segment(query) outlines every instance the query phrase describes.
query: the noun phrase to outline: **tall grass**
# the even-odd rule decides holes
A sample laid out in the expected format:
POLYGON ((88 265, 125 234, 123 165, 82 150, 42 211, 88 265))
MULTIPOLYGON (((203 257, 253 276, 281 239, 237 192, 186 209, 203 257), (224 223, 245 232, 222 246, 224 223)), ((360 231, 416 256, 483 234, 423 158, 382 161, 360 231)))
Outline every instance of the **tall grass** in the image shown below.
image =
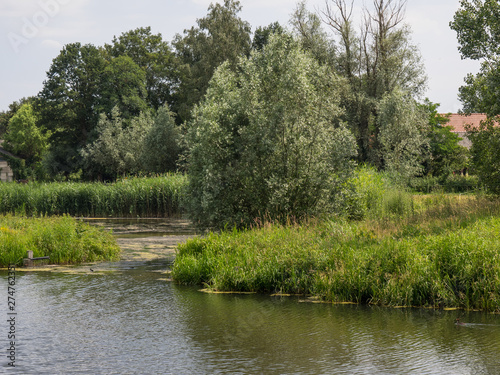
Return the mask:
POLYGON ((452 212, 442 211, 425 215, 423 211, 404 220, 394 219, 391 225, 377 221, 350 222, 344 221, 312 221, 308 224, 285 226, 270 224, 252 230, 225 232, 191 240, 179 247, 172 274, 174 279, 181 283, 202 284, 217 290, 225 290, 311 294, 328 301, 365 303, 396 306, 460 307, 500 312, 500 210, 498 204, 485 202, 465 205, 470 212, 459 221, 452 212), (440 219, 428 225, 434 214, 440 219))
POLYGON ((0 183, 0 213, 20 213, 28 215, 57 215, 68 214, 74 216, 97 217, 111 216, 120 217, 166 217, 182 214, 182 204, 187 178, 184 174, 168 174, 163 176, 153 177, 136 177, 123 179, 111 184, 99 183, 82 183, 74 182, 18 184, 14 183, 0 183))
POLYGON ((405 217, 412 215, 414 211, 413 200, 413 195, 405 188, 401 186, 395 185, 387 175, 376 171, 372 168, 363 166, 357 170, 351 182, 355 193, 352 205, 355 219, 391 219, 405 217))
POLYGON ((7 215, 0 217, 0 266, 5 267, 10 264, 22 265, 24 259, 28 250, 33 251, 34 257, 50 256, 50 264, 70 264, 117 259, 120 250, 111 234, 100 228, 93 227, 69 216, 55 217, 27 217, 7 215))

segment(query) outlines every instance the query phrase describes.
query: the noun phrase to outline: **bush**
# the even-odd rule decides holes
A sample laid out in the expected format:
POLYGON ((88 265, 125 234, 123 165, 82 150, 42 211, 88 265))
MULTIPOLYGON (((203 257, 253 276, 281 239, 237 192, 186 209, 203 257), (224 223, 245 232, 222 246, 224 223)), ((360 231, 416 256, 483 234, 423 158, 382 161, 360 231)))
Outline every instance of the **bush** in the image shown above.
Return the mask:
POLYGON ((204 101, 195 111, 187 138, 188 156, 190 212, 194 220, 203 226, 222 227, 226 225, 249 226, 255 219, 267 217, 273 219, 299 218, 333 211, 338 197, 353 168, 351 160, 355 154, 356 147, 354 138, 344 125, 339 122, 338 86, 342 85, 342 81, 301 50, 300 45, 290 35, 273 35, 262 51, 255 51, 250 58, 240 62, 238 72, 234 74, 226 63, 215 72, 204 101))
POLYGON ((354 191, 354 197, 351 202, 351 212, 348 217, 356 219, 378 219, 385 218, 404 217, 413 213, 413 200, 412 196, 407 189, 396 184, 389 178, 387 173, 381 173, 370 167, 363 166, 357 169, 355 174, 351 181, 354 191))
POLYGON ((472 159, 472 169, 479 179, 479 183, 485 187, 490 192, 496 195, 500 195, 500 127, 491 119, 481 122, 479 128, 475 128, 469 127, 467 133, 468 138, 472 141, 471 151, 472 159))
POLYGON ((444 193, 465 193, 477 191, 479 185, 477 176, 450 175, 444 179, 436 177, 430 176, 419 177, 411 179, 409 183, 409 186, 413 191, 426 194, 443 192, 444 193))

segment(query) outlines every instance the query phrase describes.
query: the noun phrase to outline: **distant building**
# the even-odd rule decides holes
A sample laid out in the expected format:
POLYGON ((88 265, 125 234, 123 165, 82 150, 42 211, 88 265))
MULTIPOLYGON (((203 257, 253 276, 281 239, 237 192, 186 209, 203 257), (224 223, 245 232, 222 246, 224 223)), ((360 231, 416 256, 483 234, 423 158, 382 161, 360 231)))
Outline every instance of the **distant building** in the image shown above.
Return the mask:
POLYGON ((450 121, 446 125, 452 127, 452 132, 460 136, 463 139, 458 143, 470 149, 472 143, 467 137, 465 126, 469 124, 475 128, 479 127, 481 121, 486 120, 487 118, 486 114, 475 113, 470 115, 452 114, 449 116, 450 121))
MULTIPOLYGON (((11 168, 9 166, 5 157, 5 156, 16 157, 10 153, 2 148, 1 146, 0 148, 0 182, 6 182, 13 181, 13 172, 11 168)), ((4 140, 0 140, 0 145, 2 145, 3 141, 4 140)))

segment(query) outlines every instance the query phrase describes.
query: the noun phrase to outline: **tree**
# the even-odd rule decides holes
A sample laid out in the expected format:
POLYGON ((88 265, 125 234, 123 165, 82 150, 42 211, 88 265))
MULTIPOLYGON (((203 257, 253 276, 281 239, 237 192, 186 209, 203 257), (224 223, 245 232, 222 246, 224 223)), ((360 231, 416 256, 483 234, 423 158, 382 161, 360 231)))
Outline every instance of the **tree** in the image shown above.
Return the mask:
POLYGON ((295 32, 301 41, 302 46, 305 50, 310 52, 320 64, 325 64, 334 65, 335 55, 336 52, 334 44, 322 27, 322 23, 320 17, 314 13, 309 12, 306 8, 306 1, 302 0, 297 6, 293 14, 290 22, 295 32))
POLYGON ((153 124, 144 141, 143 154, 143 162, 145 170, 151 172, 159 173, 175 171, 177 167, 177 162, 181 149, 181 133, 178 125, 176 125, 173 116, 167 106, 163 106, 159 110, 154 120, 153 124))
POLYGON ((98 118, 99 109, 101 102, 100 92, 102 80, 102 75, 106 62, 99 48, 89 44, 83 46, 79 43, 73 43, 65 46, 60 53, 53 61, 42 89, 38 96, 37 105, 38 110, 41 114, 41 123, 52 132, 51 141, 51 159, 54 173, 63 173, 68 174, 81 168, 81 157, 78 151, 85 147, 94 133, 98 118))
POLYGON ((342 80, 301 50, 300 44, 290 36, 273 34, 261 51, 254 51, 249 58, 241 61, 234 72, 228 61, 217 69, 210 83, 205 99, 195 110, 187 137, 188 152, 187 157, 190 182, 191 213, 195 221, 207 226, 247 225, 257 218, 285 219, 289 217, 300 217, 332 211, 339 187, 345 181, 353 166, 351 159, 355 154, 355 144, 352 135, 338 120, 341 113, 338 103, 337 87, 343 84, 342 80))
POLYGON ((260 50, 269 42, 269 37, 273 34, 284 34, 285 30, 278 22, 274 22, 264 27, 258 26, 253 36, 252 47, 253 50, 260 50))
POLYGON ((386 95, 379 103, 378 108, 379 115, 377 119, 380 130, 379 139, 381 146, 381 156, 386 170, 407 181, 412 177, 422 173, 422 167, 423 155, 428 145, 428 141, 425 135, 425 117, 414 99, 406 93, 398 90, 394 90, 386 95))
POLYGON ((197 20, 198 26, 184 31, 184 36, 177 34, 173 42, 176 55, 179 61, 180 83, 175 96, 173 109, 177 113, 179 122, 183 122, 190 118, 190 113, 194 105, 198 103, 205 94, 210 80, 216 68, 227 60, 234 69, 240 56, 247 56, 251 51, 250 25, 237 16, 242 8, 239 1, 231 0, 224 0, 224 4, 211 4, 208 9, 208 13, 206 17, 197 20))
POLYGON ((38 116, 35 112, 31 104, 23 104, 10 120, 8 128, 4 138, 4 148, 26 161, 26 165, 29 166, 41 161, 42 155, 48 148, 48 138, 51 135, 38 125, 38 116))
POLYGON ((466 85, 461 87, 459 96, 464 106, 464 111, 470 113, 475 112, 486 113, 490 116, 500 115, 500 93, 498 89, 500 85, 500 22, 500 4, 498 0, 462 0, 450 26, 457 34, 461 57, 481 61, 480 73, 476 75, 470 74, 465 79, 466 85))
POLYGON ((353 2, 349 5, 343 0, 330 0, 322 14, 323 19, 332 29, 339 45, 336 66, 339 72, 350 82, 344 93, 342 103, 346 110, 345 120, 349 123, 357 139, 360 162, 369 162, 380 168, 384 167, 381 150, 382 145, 378 139, 382 123, 378 119, 380 101, 396 90, 400 90, 418 99, 425 87, 426 78, 419 51, 411 42, 409 29, 403 25, 405 1, 395 0, 374 0, 372 9, 364 9, 365 15, 359 35, 355 32, 352 21, 353 2))
POLYGON ((149 109, 146 101, 147 93, 145 85, 146 79, 146 74, 129 56, 119 56, 108 62, 102 73, 102 78, 101 86, 98 93, 101 98, 99 108, 99 112, 108 114, 117 105, 123 119, 130 119, 149 109))
POLYGON ((140 115, 134 118, 128 123, 124 122, 117 106, 112 111, 110 119, 105 114, 101 114, 97 127, 97 132, 99 135, 96 140, 80 151, 84 162, 85 172, 90 178, 110 179, 114 179, 119 176, 129 173, 138 173, 142 168, 140 157, 142 153, 145 138, 152 126, 152 120, 150 115, 141 113, 140 115))
POLYGON ((461 138, 456 134, 452 132, 452 127, 447 125, 449 121, 449 115, 442 115, 438 113, 439 104, 433 103, 426 99, 420 107, 428 116, 428 131, 427 135, 430 153, 428 159, 424 161, 424 174, 438 177, 443 179, 449 176, 453 172, 462 170, 467 167, 468 153, 467 149, 459 144, 461 138))
POLYGON ((147 103, 149 107, 157 110, 165 104, 171 104, 173 92, 178 83, 175 57, 168 42, 164 41, 161 34, 152 34, 150 26, 145 28, 139 28, 123 33, 118 37, 113 38, 112 44, 106 44, 105 49, 110 59, 122 56, 128 56, 145 72, 145 79, 144 83, 147 94, 147 103))
POLYGON ((30 97, 31 98, 23 98, 10 104, 8 110, 0 112, 0 139, 1 139, 3 135, 7 130, 10 119, 14 116, 21 107, 24 104, 28 103, 32 103, 34 98, 30 97))
POLYGON ((500 126, 491 119, 480 123, 479 128, 474 128, 470 126, 467 130, 467 136, 472 143, 471 151, 473 172, 477 174, 479 178, 479 182, 489 190, 492 194, 500 195, 500 126))
POLYGON ((500 4, 498 0, 462 0, 453 20, 450 24, 451 28, 456 31, 459 44, 459 50, 463 58, 467 58, 480 61, 481 65, 480 72, 475 75, 469 73, 465 80, 466 85, 461 87, 459 96, 463 104, 465 113, 479 112, 488 114, 488 120, 481 123, 480 128, 469 128, 467 137, 472 141, 471 153, 472 169, 479 177, 480 182, 490 191, 496 194, 500 194, 500 147, 500 130, 496 121, 500 118, 500 49, 500 4))

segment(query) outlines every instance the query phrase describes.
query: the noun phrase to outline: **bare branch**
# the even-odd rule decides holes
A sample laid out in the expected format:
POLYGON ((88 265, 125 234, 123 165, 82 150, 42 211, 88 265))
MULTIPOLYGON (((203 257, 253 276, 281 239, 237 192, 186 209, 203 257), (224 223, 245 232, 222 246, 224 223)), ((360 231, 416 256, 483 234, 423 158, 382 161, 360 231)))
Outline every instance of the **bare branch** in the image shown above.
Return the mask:
POLYGON ((322 16, 321 17, 323 21, 334 29, 339 33, 342 34, 344 29, 344 25, 350 22, 352 16, 354 4, 354 0, 352 0, 350 6, 347 5, 345 0, 332 0, 336 8, 340 14, 333 10, 330 5, 328 0, 325 0, 325 10, 321 11, 322 16))

